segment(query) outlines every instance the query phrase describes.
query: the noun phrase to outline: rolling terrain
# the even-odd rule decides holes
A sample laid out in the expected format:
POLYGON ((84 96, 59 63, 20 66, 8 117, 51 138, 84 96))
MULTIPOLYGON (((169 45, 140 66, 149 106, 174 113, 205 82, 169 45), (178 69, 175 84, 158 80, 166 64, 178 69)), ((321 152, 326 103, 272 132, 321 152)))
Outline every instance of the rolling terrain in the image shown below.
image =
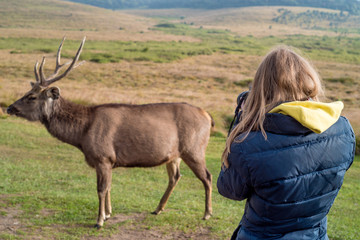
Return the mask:
MULTIPOLYGON (((27 82, 33 79, 32 68, 35 61, 40 59, 44 54, 49 58, 46 68, 50 70, 53 66, 51 61, 61 38, 66 35, 68 40, 64 48, 64 56, 70 56, 77 46, 76 40, 80 40, 86 34, 87 40, 82 56, 88 62, 58 84, 65 95, 72 99, 85 103, 119 102, 142 103, 164 101, 186 101, 197 104, 211 112, 215 116, 219 130, 223 132, 225 115, 230 115, 234 106, 237 94, 247 88, 246 82, 252 78, 263 55, 276 45, 287 44, 296 47, 312 60, 324 79, 327 90, 326 94, 331 99, 343 99, 346 104, 346 113, 358 129, 358 108, 360 104, 359 89, 359 34, 352 33, 347 36, 339 32, 311 28, 274 22, 273 19, 281 15, 280 7, 255 7, 235 9, 203 10, 174 9, 170 10, 137 10, 113 11, 62 1, 43 0, 33 3, 27 0, 9 1, 0 0, 1 32, 0 46, 1 56, 1 87, 8 90, 0 93, 0 102, 3 108, 28 88, 27 82), (175 27, 155 27, 163 23, 173 23, 175 27)), ((310 9, 300 8, 286 8, 296 13, 305 12, 310 9)), ((334 13, 333 10, 321 11, 334 13)))
MULTIPOLYGON (((340 16, 341 12, 336 10, 298 7, 254 7, 210 10, 193 9, 109 10, 58 0, 0 0, 0 106, 4 109, 30 89, 30 82, 34 80, 33 68, 36 61, 46 55, 47 61, 45 68, 47 76, 54 68, 57 48, 63 36, 67 37, 63 49, 63 62, 73 56, 83 36, 87 37, 81 58, 85 63, 56 84, 65 98, 81 104, 99 104, 109 102, 139 104, 155 102, 187 102, 201 107, 213 115, 216 124, 207 155, 208 166, 214 177, 214 217, 205 223, 199 219, 203 209, 203 188, 184 163, 181 167, 183 176, 171 197, 166 211, 157 217, 149 216, 166 186, 167 177, 165 168, 145 169, 120 169, 114 173, 114 195, 115 217, 99 232, 89 228, 93 222, 97 201, 95 193, 95 173, 85 164, 80 152, 53 139, 42 126, 14 118, 0 112, 0 178, 5 180, 0 183, 0 239, 25 239, 30 236, 46 239, 96 238, 115 239, 127 236, 134 239, 134 233, 150 234, 155 239, 187 238, 202 239, 226 239, 239 222, 244 203, 229 201, 220 197, 216 189, 216 178, 227 129, 235 107, 237 94, 247 89, 263 56, 276 45, 291 45, 312 61, 322 77, 325 87, 324 101, 342 100, 345 104, 344 115, 349 118, 357 134, 360 135, 360 20, 355 16, 340 16), (315 22, 308 21, 316 16, 322 16, 315 22)), ((359 211, 359 188, 355 183, 359 181, 359 159, 357 158, 329 217, 329 239, 357 239, 357 229, 360 219, 351 213, 359 211)))
MULTIPOLYGON (((141 10, 137 9, 131 10, 121 10, 121 12, 127 13, 135 15, 171 21, 172 22, 185 23, 204 28, 229 30, 241 36, 251 35, 260 37, 267 36, 280 36, 297 34, 323 36, 338 36, 341 28, 354 28, 358 30, 360 26, 359 17, 346 14, 346 16, 340 17, 340 11, 317 8, 293 7, 285 7, 272 6, 268 7, 259 7, 231 8, 211 10, 191 9, 163 9, 141 10), (333 19, 329 18, 333 15, 333 19), (338 29, 336 33, 336 25, 338 29)), ((357 35, 360 32, 356 31, 357 35)))
POLYGON ((235 8, 258 6, 266 7, 273 6, 284 6, 309 7, 333 9, 344 12, 348 12, 353 15, 359 15, 360 3, 356 0, 340 0, 334 1, 330 0, 324 1, 294 0, 274 0, 270 1, 248 0, 237 1, 229 0, 218 1, 210 0, 175 0, 171 1, 163 0, 134 0, 130 1, 116 0, 107 1, 97 0, 64 0, 69 1, 82 3, 109 9, 166 9, 177 8, 198 9, 212 9, 235 8))

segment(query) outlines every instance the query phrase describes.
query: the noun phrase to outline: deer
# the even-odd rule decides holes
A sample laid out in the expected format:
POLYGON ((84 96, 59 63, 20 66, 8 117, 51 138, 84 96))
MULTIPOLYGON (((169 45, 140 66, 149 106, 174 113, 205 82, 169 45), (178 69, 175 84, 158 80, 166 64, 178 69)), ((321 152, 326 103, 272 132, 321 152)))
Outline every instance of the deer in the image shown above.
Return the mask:
POLYGON ((101 228, 112 213, 111 194, 112 169, 119 167, 131 168, 136 167, 153 167, 165 164, 169 179, 167 188, 153 214, 158 215, 163 211, 169 198, 180 178, 180 161, 184 161, 202 183, 205 189, 205 211, 203 219, 208 220, 212 214, 211 196, 212 192, 212 176, 206 167, 205 154, 214 120, 205 110, 187 103, 156 103, 139 105, 131 104, 111 103, 99 105, 87 106, 74 103, 62 97, 58 87, 50 85, 66 76, 70 71, 83 64, 85 61, 77 62, 82 51, 86 38, 84 37, 73 59, 64 64, 60 64, 61 52, 65 38, 64 36, 57 51, 55 71, 47 78, 44 73, 45 56, 40 64, 36 61, 34 71, 36 82, 31 82, 31 90, 7 108, 7 113, 31 121, 40 121, 52 136, 79 149, 83 153, 86 163, 96 171, 97 183, 97 191, 99 204, 97 220, 95 228, 101 228), (68 66, 65 71, 64 66, 68 66))

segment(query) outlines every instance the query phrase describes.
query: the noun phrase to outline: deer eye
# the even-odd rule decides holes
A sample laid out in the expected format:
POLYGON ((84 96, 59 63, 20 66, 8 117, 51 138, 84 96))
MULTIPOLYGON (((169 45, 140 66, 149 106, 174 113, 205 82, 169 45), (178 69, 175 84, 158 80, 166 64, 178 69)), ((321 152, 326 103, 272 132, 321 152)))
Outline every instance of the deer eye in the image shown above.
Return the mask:
POLYGON ((29 96, 28 99, 28 101, 32 101, 36 100, 36 97, 34 96, 29 96))

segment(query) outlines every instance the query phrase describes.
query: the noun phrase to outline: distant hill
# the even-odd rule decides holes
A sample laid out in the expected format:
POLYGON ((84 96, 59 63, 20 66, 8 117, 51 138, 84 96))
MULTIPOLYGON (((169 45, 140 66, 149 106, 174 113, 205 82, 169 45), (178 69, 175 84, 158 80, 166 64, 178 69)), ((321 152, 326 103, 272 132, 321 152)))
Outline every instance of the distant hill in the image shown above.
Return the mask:
POLYGON ((106 36, 112 39, 127 39, 124 32, 128 32, 137 33, 146 30, 158 22, 156 21, 138 16, 130 15, 123 12, 109 10, 71 2, 55 0, 0 0, 0 24, 1 38, 14 35, 23 37, 48 38, 61 38, 66 30, 71 32, 66 35, 71 36, 77 35, 80 40, 85 35, 94 39, 104 38, 106 34, 99 34, 99 31, 109 31, 113 34, 106 36))
POLYGON ((87 4, 103 8, 112 9, 154 9, 177 8, 213 9, 226 8, 257 6, 295 6, 312 7, 325 8, 349 12, 351 14, 356 15, 360 15, 360 0, 224 0, 220 1, 212 0, 174 0, 170 1, 166 0, 62 0, 65 1, 69 1, 87 4))

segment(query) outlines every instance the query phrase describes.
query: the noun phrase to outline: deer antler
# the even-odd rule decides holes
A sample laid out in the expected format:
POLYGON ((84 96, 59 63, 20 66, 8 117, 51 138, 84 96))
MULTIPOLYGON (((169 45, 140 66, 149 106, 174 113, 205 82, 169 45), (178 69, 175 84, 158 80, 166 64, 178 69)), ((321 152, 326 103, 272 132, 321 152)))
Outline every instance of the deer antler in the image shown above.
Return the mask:
POLYGON ((38 60, 36 63, 34 67, 34 71, 36 80, 41 86, 45 87, 59 80, 64 77, 73 69, 83 64, 86 61, 81 61, 80 63, 76 64, 78 60, 82 50, 84 44, 86 39, 86 37, 84 37, 76 54, 73 60, 68 62, 64 64, 60 64, 61 52, 65 37, 64 37, 58 49, 57 53, 56 62, 56 66, 54 72, 50 77, 46 78, 44 74, 43 67, 45 63, 45 57, 43 57, 39 68, 38 67, 38 60), (70 66, 60 75, 58 75, 61 68, 70 64, 70 66))

